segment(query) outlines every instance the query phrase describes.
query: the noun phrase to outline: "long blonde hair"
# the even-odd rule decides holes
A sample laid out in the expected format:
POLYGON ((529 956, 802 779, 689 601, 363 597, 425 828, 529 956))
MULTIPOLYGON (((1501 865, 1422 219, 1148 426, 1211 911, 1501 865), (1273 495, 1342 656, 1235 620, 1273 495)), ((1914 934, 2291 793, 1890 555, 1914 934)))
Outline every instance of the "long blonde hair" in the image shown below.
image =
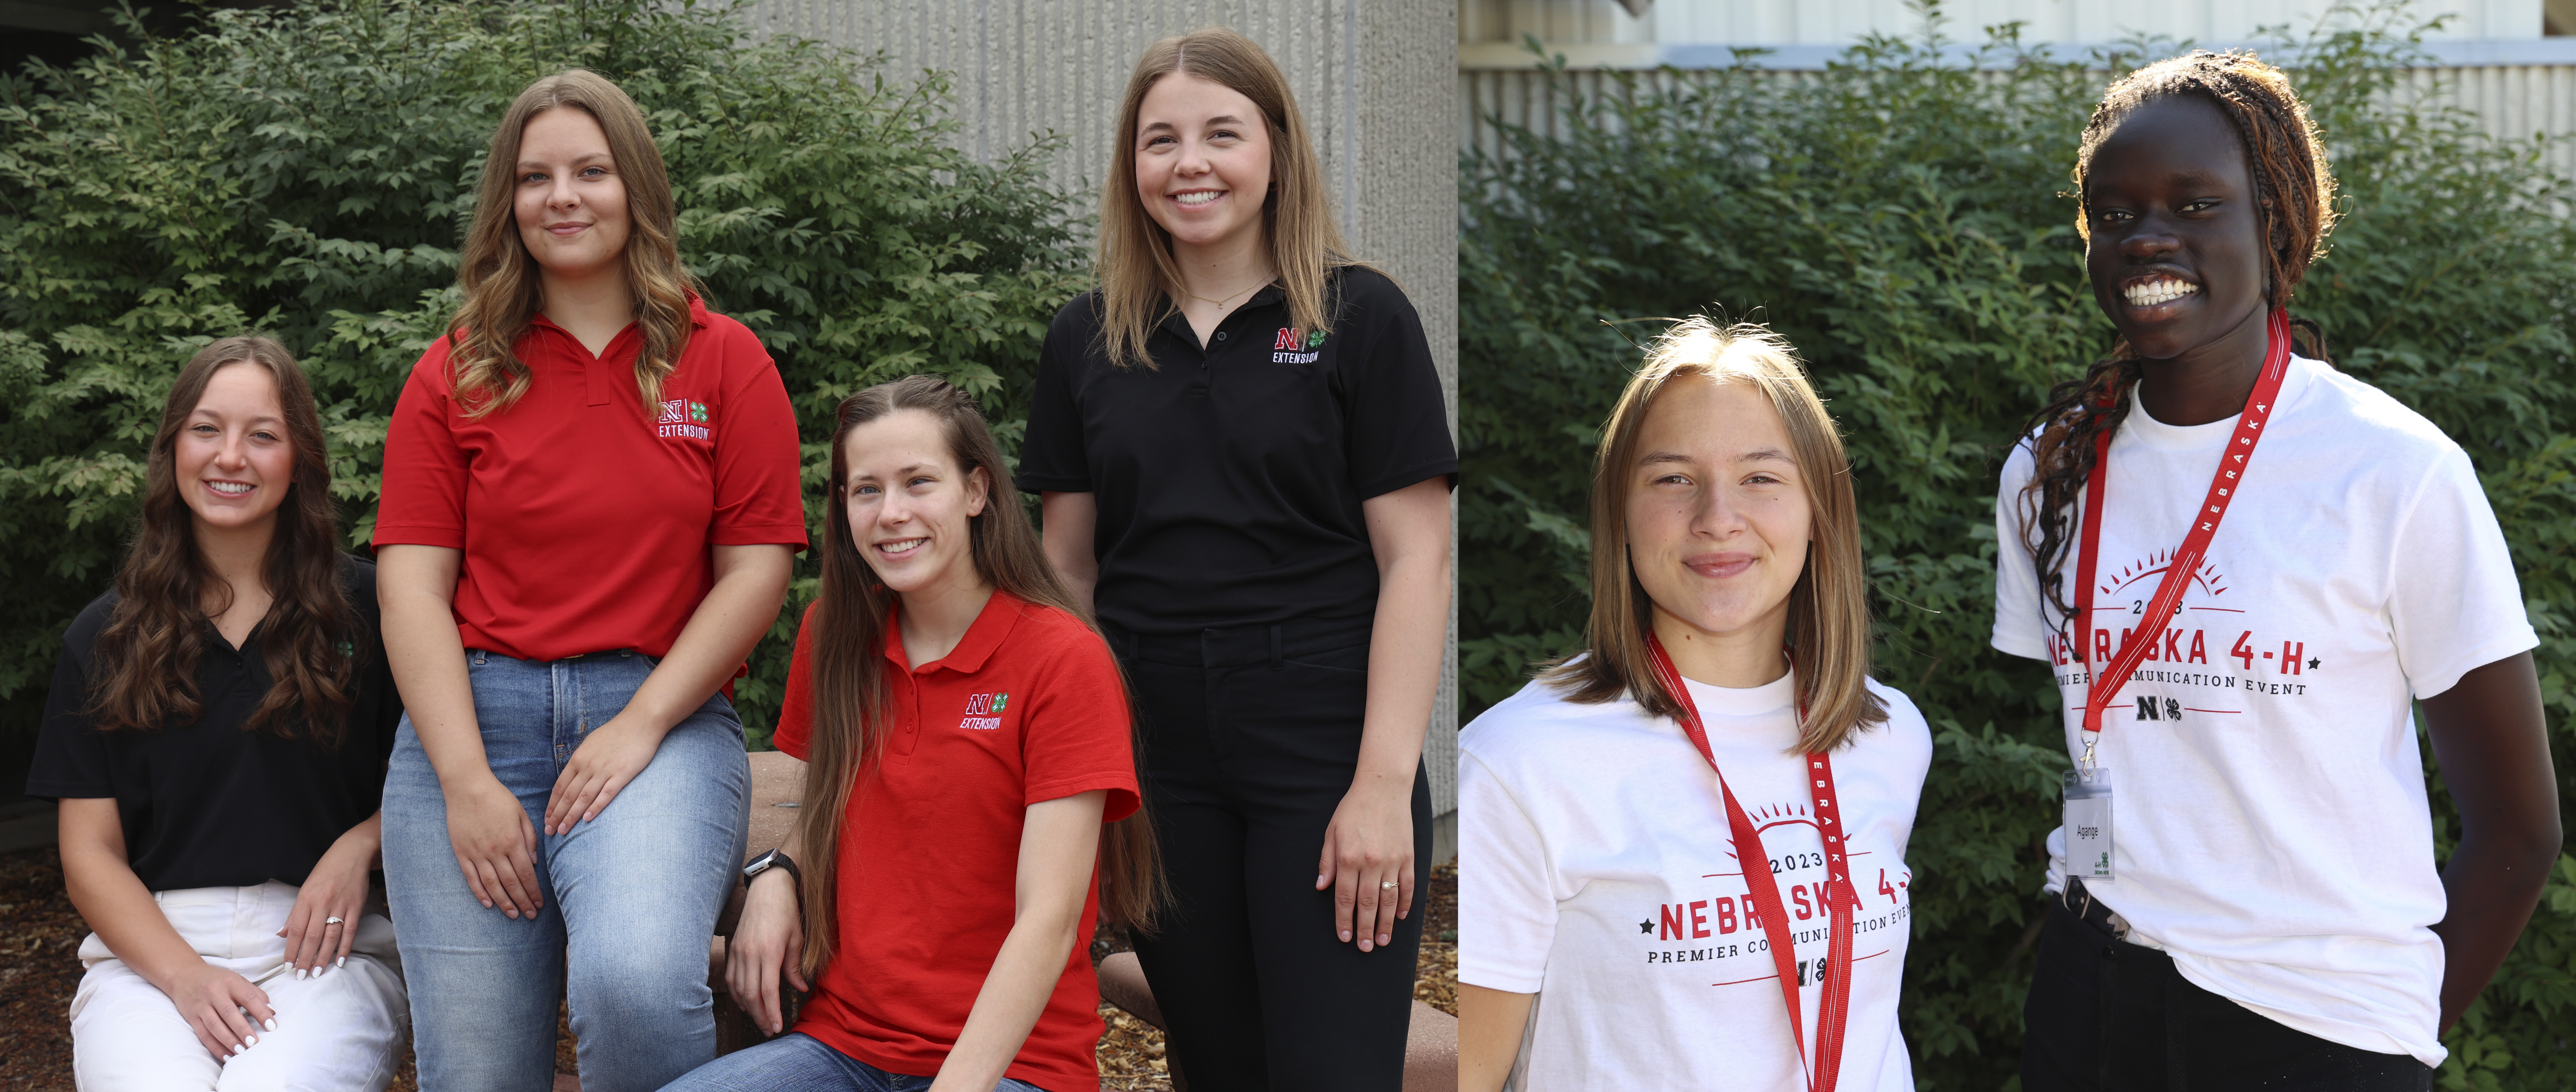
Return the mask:
MULTIPOLYGON (((847 439, 858 427, 904 410, 923 411, 938 420, 960 473, 986 472, 990 491, 982 512, 969 520, 968 540, 976 572, 999 589, 1035 606, 1053 608, 1091 626, 1090 619, 1046 558, 998 447, 977 405, 965 392, 935 377, 917 375, 863 389, 841 403, 831 441, 831 473, 826 532, 820 544, 821 582, 812 620, 812 719, 799 822, 807 862, 800 882, 806 921, 802 966, 810 981, 828 963, 836 946, 839 846, 851 801, 891 733, 891 711, 884 656, 890 608, 897 598, 867 563, 853 537, 844 492, 848 486, 847 439)), ((1103 827, 1098 848, 1099 908, 1110 920, 1150 934, 1165 888, 1151 822, 1141 802, 1137 812, 1103 827)))
POLYGON ((452 341, 450 368, 456 398, 474 418, 508 408, 529 390, 531 373, 512 348, 529 329, 542 303, 536 264, 521 240, 514 207, 518 161, 525 127, 538 113, 557 108, 581 109, 599 123, 626 193, 630 228, 623 258, 643 342, 634 364, 643 412, 652 414, 664 379, 674 370, 691 333, 689 294, 704 294, 700 283, 682 264, 676 246, 676 208, 666 168, 641 109, 616 84, 593 72, 573 69, 535 81, 512 103, 493 135, 480 180, 474 217, 462 252, 458 277, 465 299, 449 322, 452 341))
POLYGON ((1118 136, 1102 197, 1096 266, 1102 300, 1100 324, 1108 358, 1117 367, 1154 366, 1145 348, 1150 333, 1183 285, 1169 233, 1151 218, 1138 197, 1134 160, 1142 99, 1164 77, 1182 73, 1224 86, 1248 97, 1265 119, 1271 150, 1269 186, 1263 209, 1263 229, 1293 325, 1311 340, 1329 330, 1335 302, 1327 297, 1327 273, 1335 267, 1358 264, 1332 218, 1318 158, 1287 80, 1262 47, 1229 28, 1211 27, 1154 42, 1138 61, 1120 104, 1118 136))
POLYGON ((1585 652, 1547 665, 1540 677, 1569 701, 1600 704, 1628 694, 1652 715, 1674 716, 1681 707, 1656 678, 1647 644, 1653 606, 1632 570, 1626 514, 1644 419, 1663 390, 1678 379, 1747 385, 1763 393, 1783 424, 1810 503, 1812 539, 1808 556, 1790 595, 1789 631, 1796 692, 1805 712, 1797 751, 1826 752, 1843 745, 1855 731, 1886 720, 1885 703, 1865 686, 1870 668, 1870 626, 1861 542, 1847 458, 1837 430, 1787 342, 1759 324, 1719 325, 1702 315, 1673 325, 1655 341, 1610 414, 1597 456, 1592 494, 1592 604, 1585 652))

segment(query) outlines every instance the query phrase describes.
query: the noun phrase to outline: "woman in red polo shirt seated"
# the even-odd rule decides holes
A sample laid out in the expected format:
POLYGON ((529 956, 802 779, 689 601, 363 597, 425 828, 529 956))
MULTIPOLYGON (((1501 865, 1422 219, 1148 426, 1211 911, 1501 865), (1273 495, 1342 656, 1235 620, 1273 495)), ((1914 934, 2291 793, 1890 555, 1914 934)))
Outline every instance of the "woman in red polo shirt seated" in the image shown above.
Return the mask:
POLYGON ((706 945, 742 857, 750 782, 740 722, 722 689, 779 613, 794 554, 806 544, 795 421, 778 372, 751 331, 706 309, 676 251, 672 188, 641 110, 606 78, 576 70, 537 81, 512 104, 493 139, 459 270, 464 299, 450 336, 433 344, 410 376, 391 419, 376 534, 385 647, 406 709, 384 786, 383 858, 410 996, 422 1087, 451 1092, 540 1089, 553 1079, 558 999, 568 997, 582 1084, 590 1092, 650 1092, 715 1057, 714 996, 706 981, 706 945))
POLYGON ((769 1032, 781 1031, 780 978, 814 989, 791 1034, 715 1061, 665 1092, 879 1090, 1096 1092, 1097 984, 1087 954, 1097 912, 1148 927, 1157 882, 1150 831, 1139 811, 1129 707, 1115 661, 1044 557, 998 448, 970 398, 942 380, 917 376, 863 390, 838 408, 821 590, 799 633, 775 744, 807 762, 799 828, 786 846, 746 868, 750 889, 728 961, 733 996, 769 1032))

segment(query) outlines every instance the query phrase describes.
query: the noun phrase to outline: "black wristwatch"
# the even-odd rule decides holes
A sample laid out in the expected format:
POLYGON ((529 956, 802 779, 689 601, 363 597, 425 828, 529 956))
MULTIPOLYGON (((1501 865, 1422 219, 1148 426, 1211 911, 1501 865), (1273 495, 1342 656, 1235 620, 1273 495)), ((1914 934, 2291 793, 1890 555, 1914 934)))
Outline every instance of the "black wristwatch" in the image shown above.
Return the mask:
POLYGON ((746 889, 753 879, 773 867, 783 868, 790 876, 801 895, 801 872, 793 860, 781 850, 774 849, 750 861, 741 871, 746 889))

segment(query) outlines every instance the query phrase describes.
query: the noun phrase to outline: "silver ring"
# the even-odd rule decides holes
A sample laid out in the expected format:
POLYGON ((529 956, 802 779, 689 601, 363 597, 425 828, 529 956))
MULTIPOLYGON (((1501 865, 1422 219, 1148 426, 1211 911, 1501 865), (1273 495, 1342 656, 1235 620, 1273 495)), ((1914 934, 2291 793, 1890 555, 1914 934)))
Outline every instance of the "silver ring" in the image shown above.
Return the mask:
POLYGON ((1381 883, 1381 888, 1385 890, 1394 890, 1398 888, 1398 883, 1394 881, 1385 881, 1381 883))
POLYGON ((344 924, 344 919, 337 916, 326 917, 325 926, 344 924))

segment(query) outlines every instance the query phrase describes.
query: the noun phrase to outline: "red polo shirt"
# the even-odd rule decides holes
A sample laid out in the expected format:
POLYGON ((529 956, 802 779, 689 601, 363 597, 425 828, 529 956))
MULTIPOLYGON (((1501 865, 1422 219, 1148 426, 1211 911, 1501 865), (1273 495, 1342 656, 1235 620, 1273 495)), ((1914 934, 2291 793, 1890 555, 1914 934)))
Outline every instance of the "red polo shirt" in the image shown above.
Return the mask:
POLYGON ((530 387, 513 406, 477 420, 468 418, 452 394, 448 338, 433 344, 414 368, 391 418, 373 544, 430 544, 464 551, 453 606, 464 645, 522 659, 549 660, 621 647, 663 657, 713 584, 712 545, 807 544, 796 421, 776 368, 752 332, 691 298, 692 334, 653 411, 647 414, 633 373, 642 335, 630 324, 596 358, 571 334, 541 316, 513 348, 530 372, 530 387))
MULTIPOLYGON (((1108 790, 1104 822, 1126 817, 1138 808, 1127 700, 1115 662, 1101 638, 1073 616, 998 591, 948 656, 915 669, 908 664, 890 611, 885 652, 894 725, 881 767, 853 793, 837 856, 838 944, 794 1028, 862 1062, 899 1074, 933 1076, 953 1047, 1013 921, 1019 849, 1027 806, 1096 789, 1108 790)), ((1098 986, 1088 955, 1097 906, 1096 880, 1082 910, 1080 932, 1047 1004, 1006 1074, 1053 1092, 1097 1092, 1098 986)), ((774 744, 800 760, 806 757, 811 720, 810 608, 796 644, 774 744)))

